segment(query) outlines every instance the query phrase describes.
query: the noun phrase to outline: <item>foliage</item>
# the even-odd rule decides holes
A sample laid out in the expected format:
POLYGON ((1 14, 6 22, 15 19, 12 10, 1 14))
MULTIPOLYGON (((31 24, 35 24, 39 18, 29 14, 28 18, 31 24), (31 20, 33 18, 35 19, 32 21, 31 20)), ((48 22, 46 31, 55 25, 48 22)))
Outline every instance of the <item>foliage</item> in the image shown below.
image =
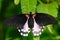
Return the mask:
POLYGON ((0 31, 1 37, 0 35, 0 40, 60 40, 60 17, 59 18, 60 14, 60 0, 0 0, 0 31), (18 14, 29 14, 31 11, 33 14, 37 12, 40 13, 46 13, 52 15, 52 16, 57 18, 59 23, 59 24, 54 26, 55 25, 47 25, 42 33, 43 34, 38 37, 34 37, 31 32, 30 34, 29 32, 29 36, 27 37, 25 37, 21 36, 19 32, 18 33, 16 28, 13 28, 9 27, 11 28, 7 27, 9 28, 3 27, 3 23, 5 23, 3 21, 7 18, 12 17, 10 16, 14 16, 18 14), (47 28, 47 26, 48 26, 48 27, 47 28), (7 29, 4 29, 5 28, 7 29))

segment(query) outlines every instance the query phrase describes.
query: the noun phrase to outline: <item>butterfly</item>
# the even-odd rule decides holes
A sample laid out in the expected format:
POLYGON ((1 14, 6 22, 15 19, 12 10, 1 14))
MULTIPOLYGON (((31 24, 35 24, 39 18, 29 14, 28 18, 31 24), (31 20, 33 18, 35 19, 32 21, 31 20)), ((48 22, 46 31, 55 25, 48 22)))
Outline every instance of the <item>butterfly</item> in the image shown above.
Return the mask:
POLYGON ((5 24, 8 25, 12 25, 17 28, 18 32, 23 36, 28 36, 29 33, 32 29, 32 32, 34 36, 38 36, 41 35, 42 32, 46 25, 53 24, 57 24, 58 23, 57 19, 50 15, 45 13, 37 13, 33 14, 31 13, 29 14, 21 14, 11 17, 7 19, 5 24))

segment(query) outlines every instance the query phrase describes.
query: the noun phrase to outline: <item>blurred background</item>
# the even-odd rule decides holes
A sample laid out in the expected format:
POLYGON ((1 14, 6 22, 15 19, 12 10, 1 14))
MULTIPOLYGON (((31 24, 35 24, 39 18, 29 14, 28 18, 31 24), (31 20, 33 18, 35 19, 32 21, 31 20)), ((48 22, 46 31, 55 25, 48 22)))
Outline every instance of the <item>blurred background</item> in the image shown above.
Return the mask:
POLYGON ((0 40, 60 40, 60 0, 0 0, 0 40), (47 25, 41 35, 42 36, 36 37, 35 37, 31 34, 33 33, 29 33, 29 36, 28 37, 24 37, 20 35, 20 33, 16 30, 18 29, 11 27, 13 26, 8 27, 4 26, 4 21, 8 18, 12 16, 14 16, 18 14, 29 14, 31 11, 34 15, 35 12, 40 13, 46 13, 53 16, 54 17, 58 20, 58 25, 47 25))

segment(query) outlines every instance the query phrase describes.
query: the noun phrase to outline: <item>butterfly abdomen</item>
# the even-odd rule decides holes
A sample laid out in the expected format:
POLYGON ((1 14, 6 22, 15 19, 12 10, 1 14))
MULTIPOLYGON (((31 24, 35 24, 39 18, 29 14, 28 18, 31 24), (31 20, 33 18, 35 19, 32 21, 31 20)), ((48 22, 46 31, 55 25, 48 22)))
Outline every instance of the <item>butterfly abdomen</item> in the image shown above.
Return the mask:
POLYGON ((29 28, 33 28, 34 26, 34 22, 33 18, 30 17, 28 20, 28 24, 29 28))

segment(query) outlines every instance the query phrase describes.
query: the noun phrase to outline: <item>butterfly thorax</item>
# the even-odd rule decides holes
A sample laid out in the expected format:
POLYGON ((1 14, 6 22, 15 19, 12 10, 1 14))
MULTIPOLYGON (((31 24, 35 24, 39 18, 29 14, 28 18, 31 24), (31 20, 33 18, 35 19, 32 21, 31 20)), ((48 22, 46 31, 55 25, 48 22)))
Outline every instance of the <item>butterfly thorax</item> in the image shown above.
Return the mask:
POLYGON ((32 13, 30 13, 28 21, 29 28, 33 28, 34 26, 34 21, 32 17, 33 16, 32 13))

